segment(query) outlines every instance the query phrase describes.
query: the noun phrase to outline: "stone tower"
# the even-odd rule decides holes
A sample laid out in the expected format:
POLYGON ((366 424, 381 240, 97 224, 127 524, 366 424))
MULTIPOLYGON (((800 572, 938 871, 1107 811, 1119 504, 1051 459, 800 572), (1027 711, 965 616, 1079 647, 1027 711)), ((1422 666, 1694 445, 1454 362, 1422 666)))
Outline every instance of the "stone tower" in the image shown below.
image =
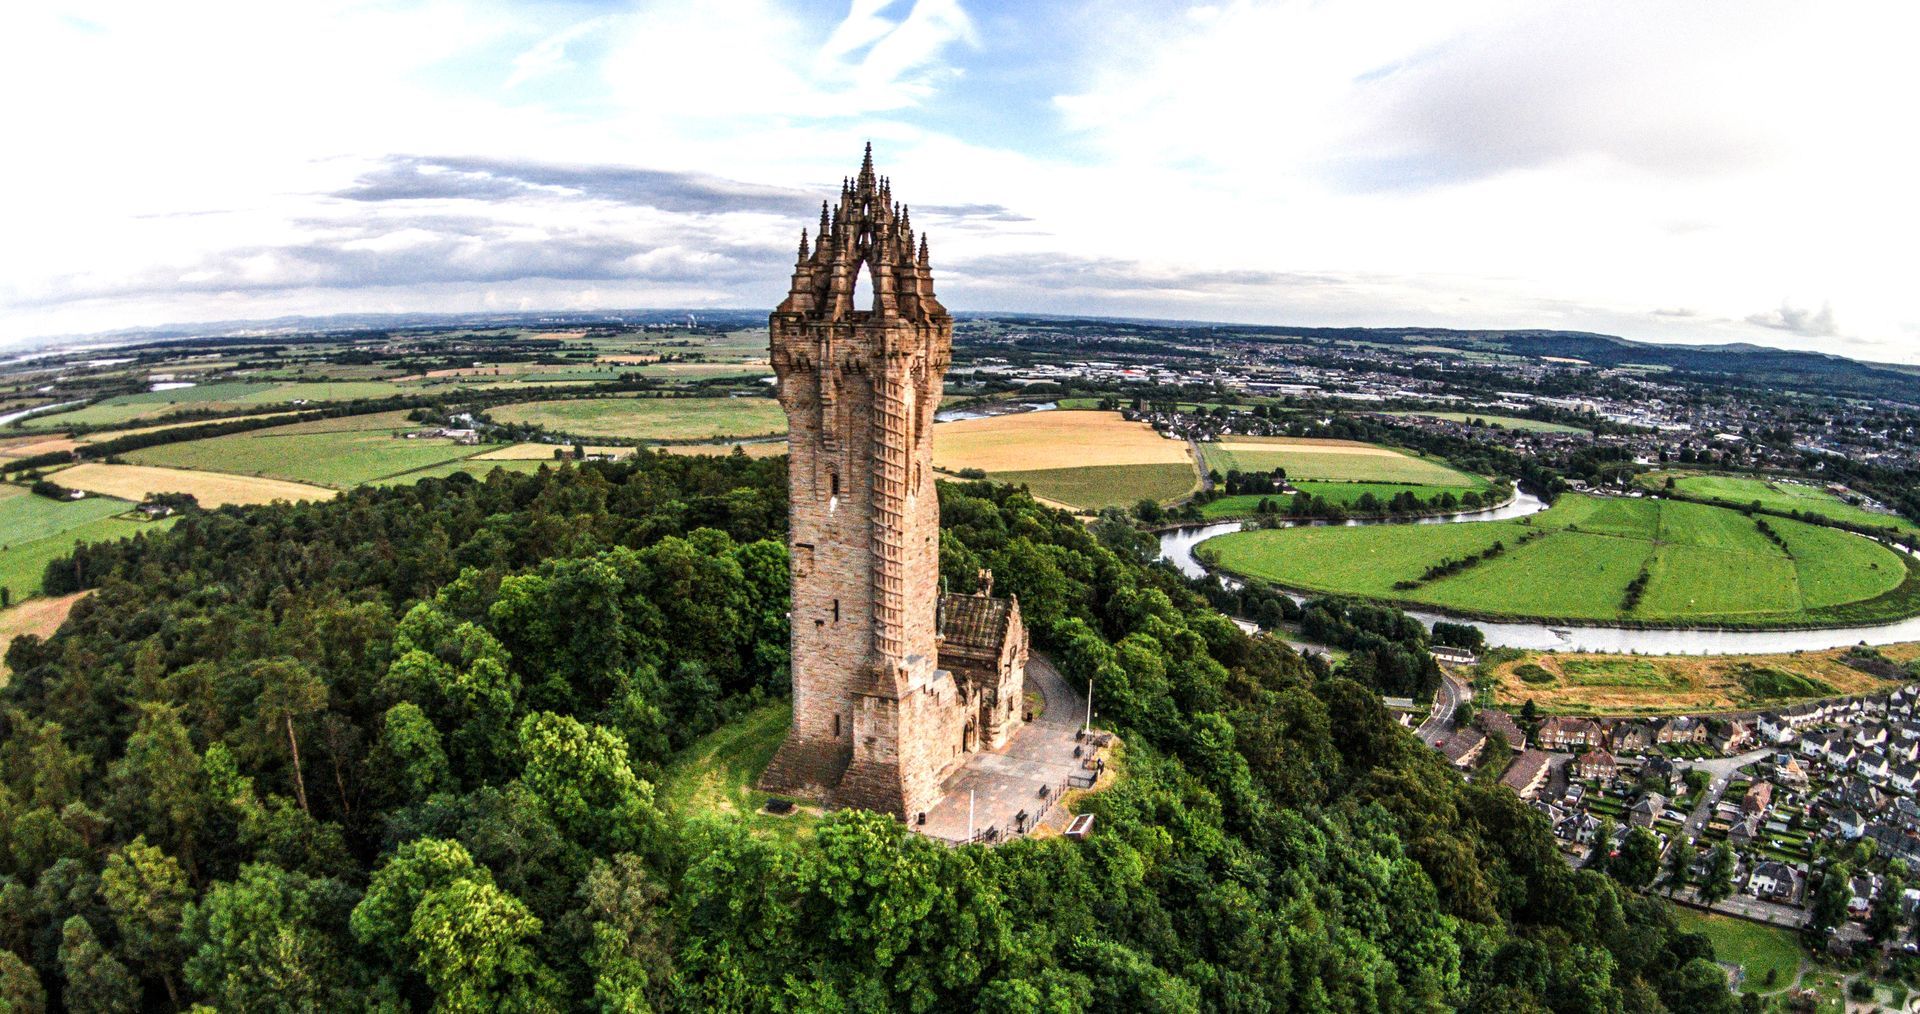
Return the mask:
MULTIPOLYGON (((793 722, 789 734, 761 780, 763 788, 912 818, 938 800, 940 782, 969 750, 1000 745, 1018 716, 1019 691, 955 676, 939 666, 939 524, 931 457, 933 421, 951 356, 953 321, 935 297, 924 235, 917 248, 906 208, 893 203, 889 181, 875 175, 870 145, 857 177, 844 182, 836 207, 823 203, 816 244, 810 249, 804 230, 788 296, 770 316, 771 358, 789 428, 793 722), (981 713, 991 695, 994 723, 981 713)), ((1019 669, 1025 668, 1025 633, 1018 630, 1019 669)))

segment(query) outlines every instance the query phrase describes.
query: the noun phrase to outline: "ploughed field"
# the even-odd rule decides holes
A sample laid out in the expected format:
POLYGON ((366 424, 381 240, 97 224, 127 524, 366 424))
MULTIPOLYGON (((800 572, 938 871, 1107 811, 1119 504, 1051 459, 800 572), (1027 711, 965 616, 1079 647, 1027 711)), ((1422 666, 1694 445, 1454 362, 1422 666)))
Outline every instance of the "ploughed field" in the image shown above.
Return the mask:
POLYGON ((1676 501, 1599 498, 1569 494, 1542 514, 1516 520, 1421 526, 1313 527, 1231 533, 1205 542, 1197 550, 1203 559, 1228 571, 1304 591, 1347 594, 1483 617, 1661 625, 1779 626, 1881 622, 1920 613, 1920 568, 1903 555, 1862 536, 1779 517, 1750 517, 1734 510, 1676 501))
POLYGON ((1748 476, 1701 474, 1676 471, 1658 471, 1645 474, 1639 481, 1651 489, 1663 489, 1668 478, 1673 478, 1676 492, 1692 497, 1723 501, 1743 507, 1758 502, 1764 510, 1794 512, 1827 518, 1845 524, 1876 529, 1894 528, 1904 533, 1920 533, 1920 525, 1901 516, 1874 511, 1852 504, 1822 487, 1799 481, 1748 476))

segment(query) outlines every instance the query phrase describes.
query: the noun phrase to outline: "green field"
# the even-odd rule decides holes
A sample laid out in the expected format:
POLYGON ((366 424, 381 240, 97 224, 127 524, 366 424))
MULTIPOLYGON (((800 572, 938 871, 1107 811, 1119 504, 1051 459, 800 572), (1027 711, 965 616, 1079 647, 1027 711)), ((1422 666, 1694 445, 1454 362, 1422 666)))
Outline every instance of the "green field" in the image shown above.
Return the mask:
POLYGON ((1639 481, 1651 489, 1663 488, 1668 477, 1674 478, 1676 492, 1689 496, 1723 501, 1742 506, 1757 502, 1765 509, 1814 515, 1846 524, 1870 528, 1895 528, 1906 533, 1920 533, 1920 524, 1899 516, 1875 512, 1851 504, 1823 488, 1801 482, 1750 477, 1657 471, 1642 475, 1639 481))
POLYGON ((1794 982, 1802 962, 1802 951, 1797 938, 1791 931, 1732 917, 1707 913, 1676 905, 1669 908, 1683 930, 1702 934, 1712 940, 1717 960, 1741 966, 1744 971, 1742 988, 1746 991, 1768 993, 1783 991, 1794 982), (1772 984, 1766 982, 1770 970, 1774 976, 1772 984))
POLYGON ((438 438, 407 439, 394 435, 416 428, 398 411, 295 424, 153 447, 129 452, 124 458, 134 463, 285 479, 341 488, 402 476, 472 456, 489 448, 482 446, 463 446, 438 438))
POLYGON ((778 403, 769 398, 657 398, 609 397, 530 402, 491 409, 490 416, 498 422, 538 425, 555 432, 582 437, 605 437, 668 441, 687 441, 784 433, 787 421, 778 403))
POLYGON ((1035 496, 1073 507, 1094 510, 1110 506, 1130 507, 1145 498, 1162 503, 1185 496, 1197 486, 1194 468, 1184 463, 1148 463, 998 472, 990 473, 992 480, 1017 486, 1026 485, 1035 496))
POLYGON ((1382 412, 1385 416, 1430 418, 1465 423, 1475 419, 1490 425, 1513 430, 1548 433, 1591 433, 1586 428, 1519 417, 1471 412, 1420 411, 1382 412))
POLYGON ((34 495, 17 486, 0 486, 0 587, 6 587, 16 602, 40 593, 47 562, 67 554, 79 541, 107 541, 168 526, 172 521, 148 522, 117 517, 133 507, 127 501, 95 496, 72 502, 61 502, 34 495))
POLYGON ((1785 550, 1762 536, 1751 518, 1725 509, 1674 501, 1593 498, 1568 494, 1547 512, 1521 520, 1421 526, 1314 527, 1233 533, 1203 543, 1202 556, 1229 570, 1305 591, 1351 594, 1481 616, 1600 622, 1628 621, 1660 625, 1715 624, 1758 626, 1885 621, 1920 611, 1920 571, 1898 553, 1863 537, 1777 517, 1768 522, 1787 544, 1785 550), (1450 574, 1423 578, 1432 565, 1481 554, 1498 541, 1505 551, 1450 574), (1627 586, 1644 571, 1649 577, 1637 607, 1622 612, 1627 586), (1419 582, 1417 588, 1395 587, 1406 580, 1419 582))
POLYGON ((1227 437, 1218 442, 1201 445, 1209 468, 1222 474, 1235 470, 1246 472, 1266 472, 1283 467, 1289 479, 1406 484, 1472 488, 1482 485, 1482 480, 1455 469, 1438 459, 1417 456, 1393 449, 1349 441, 1302 439, 1278 437, 1227 437))
MULTIPOLYGON (((1469 490, 1463 487, 1389 483, 1302 481, 1293 484, 1297 489, 1309 493, 1316 499, 1338 503, 1351 511, 1362 494, 1371 493, 1379 500, 1385 502, 1402 492, 1410 492, 1423 501, 1430 501, 1445 493, 1453 493, 1456 497, 1469 490)), ((1243 494, 1222 497, 1201 506, 1202 516, 1209 519, 1250 516, 1255 514, 1262 499, 1272 499, 1283 514, 1291 498, 1291 494, 1243 494)), ((1484 496, 1492 494, 1492 483, 1483 482, 1472 488, 1484 496)))
POLYGON ((535 473, 541 466, 558 467, 557 463, 549 460, 477 460, 468 458, 435 465, 418 470, 373 480, 371 485, 403 485, 430 478, 445 478, 459 471, 484 481, 495 468, 511 473, 535 473))
POLYGON ((65 412, 29 418, 28 428, 41 429, 74 426, 112 426, 158 418, 177 411, 192 410, 229 411, 298 401, 315 402, 340 401, 398 396, 409 392, 406 386, 381 381, 285 382, 221 381, 187 388, 122 395, 65 412))

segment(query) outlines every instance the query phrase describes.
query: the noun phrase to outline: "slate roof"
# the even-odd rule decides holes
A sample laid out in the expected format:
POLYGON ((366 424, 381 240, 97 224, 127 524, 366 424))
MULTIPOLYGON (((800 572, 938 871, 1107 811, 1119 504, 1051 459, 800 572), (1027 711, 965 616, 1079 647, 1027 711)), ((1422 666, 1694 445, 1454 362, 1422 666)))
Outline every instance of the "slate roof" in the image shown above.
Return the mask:
POLYGON ((943 648, 966 654, 997 656, 1005 642, 1013 611, 1011 600, 983 595, 947 594, 941 596, 939 606, 939 629, 943 648))

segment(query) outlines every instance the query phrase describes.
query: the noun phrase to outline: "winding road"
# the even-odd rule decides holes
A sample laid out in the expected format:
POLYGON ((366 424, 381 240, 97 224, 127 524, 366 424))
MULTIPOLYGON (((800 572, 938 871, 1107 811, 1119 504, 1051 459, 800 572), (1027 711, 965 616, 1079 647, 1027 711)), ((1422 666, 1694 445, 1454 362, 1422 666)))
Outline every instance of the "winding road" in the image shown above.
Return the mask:
POLYGON ((1427 745, 1438 748, 1457 728, 1452 718, 1460 704, 1470 697, 1471 689, 1443 668, 1440 687, 1435 692, 1433 706, 1427 719, 1418 727, 1417 734, 1427 745))

